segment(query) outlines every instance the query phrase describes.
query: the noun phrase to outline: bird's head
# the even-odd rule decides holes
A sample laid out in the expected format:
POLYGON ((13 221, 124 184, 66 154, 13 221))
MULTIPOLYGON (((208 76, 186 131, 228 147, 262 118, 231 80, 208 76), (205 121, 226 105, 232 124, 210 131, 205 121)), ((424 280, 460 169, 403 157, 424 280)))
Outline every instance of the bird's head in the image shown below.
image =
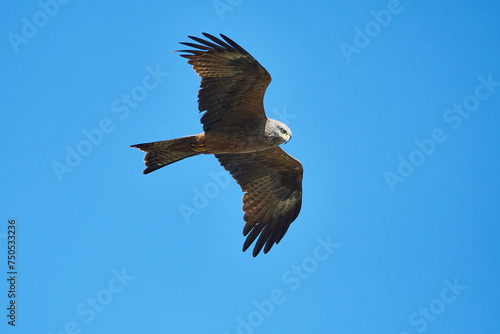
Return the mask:
POLYGON ((269 119, 266 125, 266 135, 271 139, 277 144, 287 143, 292 137, 292 133, 287 125, 277 120, 269 119))

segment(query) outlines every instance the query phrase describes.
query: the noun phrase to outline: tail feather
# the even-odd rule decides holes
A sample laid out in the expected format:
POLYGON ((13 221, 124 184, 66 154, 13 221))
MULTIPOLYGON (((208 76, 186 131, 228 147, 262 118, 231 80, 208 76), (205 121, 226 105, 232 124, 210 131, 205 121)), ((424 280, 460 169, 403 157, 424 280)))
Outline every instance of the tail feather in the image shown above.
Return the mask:
POLYGON ((197 148, 199 135, 191 135, 193 136, 182 137, 174 139, 140 144, 132 145, 133 148, 138 148, 142 151, 146 152, 144 159, 147 168, 143 171, 143 174, 147 174, 172 163, 179 161, 185 158, 197 155, 201 153, 193 150, 193 148, 197 148))

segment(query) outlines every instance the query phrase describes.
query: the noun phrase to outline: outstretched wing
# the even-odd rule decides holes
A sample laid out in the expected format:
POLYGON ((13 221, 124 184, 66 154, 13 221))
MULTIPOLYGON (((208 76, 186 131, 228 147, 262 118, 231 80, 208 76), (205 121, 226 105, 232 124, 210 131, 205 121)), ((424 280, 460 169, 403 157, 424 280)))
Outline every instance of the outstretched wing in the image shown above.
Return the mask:
POLYGON ((231 173, 245 193, 243 197, 243 206, 245 225, 243 233, 247 238, 243 247, 243 252, 259 237, 254 247, 253 256, 257 256, 263 247, 266 254, 275 243, 279 243, 291 224, 296 218, 300 212, 302 200, 302 185, 303 169, 301 163, 278 147, 252 153, 232 154, 219 154, 215 155, 223 167, 231 173))
POLYGON ((227 132, 244 125, 265 120, 266 116, 263 105, 265 91, 271 80, 270 74, 245 50, 229 38, 221 34, 224 41, 207 33, 202 33, 207 39, 190 36, 188 37, 201 44, 184 42, 180 43, 195 49, 193 50, 177 50, 188 54, 180 55, 190 60, 187 62, 192 65, 197 74, 202 78, 198 95, 199 112, 206 111, 201 120, 205 132, 212 130, 227 132))

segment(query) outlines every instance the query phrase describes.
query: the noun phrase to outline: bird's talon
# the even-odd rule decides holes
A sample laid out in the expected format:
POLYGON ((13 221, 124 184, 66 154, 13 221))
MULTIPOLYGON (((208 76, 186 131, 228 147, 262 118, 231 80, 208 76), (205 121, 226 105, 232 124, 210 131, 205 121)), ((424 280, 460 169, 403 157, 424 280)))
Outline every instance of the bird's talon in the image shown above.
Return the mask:
POLYGON ((204 152, 208 150, 206 149, 204 144, 200 144, 198 145, 191 145, 193 151, 198 152, 204 152))

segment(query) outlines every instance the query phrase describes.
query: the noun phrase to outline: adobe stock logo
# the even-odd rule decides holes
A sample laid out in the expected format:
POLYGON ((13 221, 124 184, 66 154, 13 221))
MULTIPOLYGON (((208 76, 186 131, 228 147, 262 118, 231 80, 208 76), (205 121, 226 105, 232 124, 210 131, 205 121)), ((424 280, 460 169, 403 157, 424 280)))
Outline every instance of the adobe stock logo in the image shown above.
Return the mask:
MULTIPOLYGON (((424 307, 419 307, 418 312, 413 312, 408 318, 409 325, 416 328, 417 333, 423 333, 428 328, 429 324, 435 322, 438 316, 444 312, 450 304, 454 303, 464 290, 468 287, 460 284, 456 277, 452 282, 446 279, 443 282, 445 286, 441 291, 438 298, 433 299, 424 307)), ((402 331, 398 334, 411 334, 407 331, 402 331)))
POLYGON ((244 0, 217 0, 213 1, 213 6, 221 22, 222 21, 224 20, 224 14, 229 11, 229 13, 233 11, 235 7, 239 6, 243 1, 244 0))
POLYGON ((273 108, 270 114, 271 118, 273 118, 286 124, 288 124, 290 120, 294 119, 298 115, 291 113, 290 114, 287 110, 287 106, 284 106, 281 111, 277 108, 273 108))
MULTIPOLYGON (((84 324, 89 324, 96 318, 97 314, 101 312, 110 305, 117 295, 121 294, 131 281, 135 280, 135 276, 128 274, 125 268, 122 268, 120 272, 114 269, 111 272, 113 277, 109 279, 106 287, 98 291, 95 295, 89 296, 77 306, 75 311, 78 316, 83 318, 84 324)), ((81 333, 82 331, 81 325, 76 321, 69 321, 63 326, 64 330, 59 332, 53 334, 60 334, 81 333)))
MULTIPOLYGON (((326 238, 320 237, 316 238, 317 244, 309 256, 303 258, 299 264, 294 264, 282 273, 281 278, 281 282, 288 286, 288 290, 292 292, 300 288, 303 282, 310 279, 320 266, 320 264, 325 262, 329 259, 336 249, 340 247, 340 244, 332 242, 330 234, 326 238)), ((263 325, 266 319, 271 317, 281 304, 286 303, 287 297, 286 289, 276 288, 267 293, 269 297, 261 300, 252 300, 253 310, 245 316, 238 316, 236 319, 236 334, 253 334, 255 330, 263 325)), ((226 330, 225 334, 230 334, 226 330)))
MULTIPOLYGON (((428 137, 421 140, 416 138, 413 142, 417 147, 405 156, 401 155, 398 156, 398 165, 394 172, 386 171, 383 175, 390 190, 394 192, 398 183, 403 183, 415 172, 416 168, 422 165, 428 157, 432 156, 438 147, 448 139, 448 135, 443 128, 439 127, 433 129, 428 137)), ((486 100, 496 91, 496 87, 500 87, 500 81, 494 81, 491 73, 486 78, 482 76, 477 77, 478 82, 472 94, 465 97, 461 103, 454 103, 452 107, 447 109, 443 113, 442 118, 444 122, 450 124, 452 130, 456 131, 460 128, 464 120, 469 118, 473 112, 477 111, 482 101, 486 100)))
POLYGON ((394 16, 400 14, 404 8, 399 0, 389 0, 386 5, 386 9, 382 9, 377 11, 373 10, 370 11, 370 16, 374 19, 369 21, 365 24, 363 29, 358 26, 353 27, 354 35, 352 44, 341 42, 339 46, 345 59, 349 64, 352 60, 353 54, 360 54, 362 49, 364 49, 370 45, 372 39, 380 35, 384 28, 386 28, 391 22, 394 16))
POLYGON ((26 44, 38 34, 39 30, 47 25, 50 19, 55 17, 59 12, 60 6, 69 3, 69 0, 46 0, 48 1, 38 0, 38 5, 41 9, 33 14, 30 20, 25 16, 21 17, 22 25, 19 34, 12 32, 8 32, 7 37, 16 55, 19 51, 19 46, 22 44, 26 44))
POLYGON ((208 175, 210 179, 203 187, 199 188, 197 187, 193 188, 193 196, 191 204, 181 203, 178 206, 179 211, 187 225, 191 223, 191 216, 200 214, 201 210, 205 209, 210 204, 210 200, 213 199, 219 195, 220 191, 228 185, 231 179, 230 174, 224 170, 216 172, 210 171, 208 175))
MULTIPOLYGON (((116 128, 117 122, 107 117, 103 117, 95 128, 89 129, 82 129, 81 134, 85 137, 73 146, 66 145, 65 149, 67 153, 62 163, 56 160, 52 162, 51 166, 60 184, 63 180, 63 176, 67 173, 70 173, 83 162, 83 159, 91 154, 95 148, 101 145, 104 140, 105 136, 113 132, 116 128)), ((160 66, 156 64, 156 68, 147 65, 145 69, 146 72, 140 84, 136 85, 127 93, 122 93, 119 98, 114 99, 110 105, 111 113, 112 111, 121 122, 129 117, 131 109, 135 109, 145 100, 149 93, 159 87, 168 73, 160 70, 160 66)))

